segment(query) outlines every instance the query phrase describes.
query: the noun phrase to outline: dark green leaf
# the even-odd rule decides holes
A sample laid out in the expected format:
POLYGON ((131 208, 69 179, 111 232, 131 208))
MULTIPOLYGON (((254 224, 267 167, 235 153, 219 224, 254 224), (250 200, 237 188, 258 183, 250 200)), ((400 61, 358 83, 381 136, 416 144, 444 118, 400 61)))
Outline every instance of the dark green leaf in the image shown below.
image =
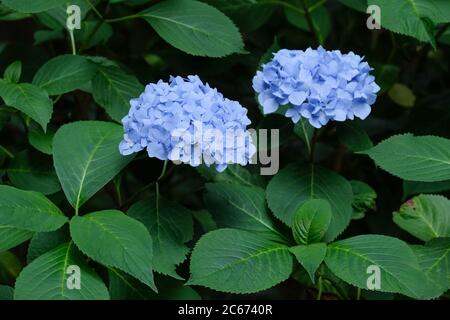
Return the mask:
POLYGON ((157 207, 156 197, 153 194, 150 199, 138 202, 131 207, 128 212, 129 216, 143 223, 147 228, 153 239, 153 245, 154 267, 155 271, 180 279, 180 277, 176 272, 176 266, 184 261, 189 251, 185 244, 186 242, 191 240, 193 235, 193 224, 191 212, 187 209, 175 203, 173 203, 163 198, 159 198, 159 206, 157 207))
POLYGON ((324 241, 330 241, 337 237, 346 227, 350 220, 352 213, 351 203, 353 198, 351 186, 345 179, 335 173, 323 168, 303 164, 299 166, 290 165, 279 172, 270 182, 267 188, 266 193, 268 204, 275 216, 289 226, 291 226, 295 215, 300 207, 307 201, 311 199, 322 199, 328 201, 332 210, 332 214, 330 226, 324 238, 324 241))
POLYGON ((190 54, 194 55, 214 57, 222 57, 234 53, 244 51, 244 46, 239 31, 230 19, 218 10, 213 7, 201 2, 192 0, 168 0, 157 4, 140 13, 139 16, 146 20, 156 31, 162 38, 175 47, 190 54))
POLYGON ((144 225, 140 222, 127 216, 119 211, 113 210, 107 210, 89 214, 81 217, 76 215, 70 222, 70 232, 73 240, 79 249, 89 257, 106 266, 117 268, 133 276, 156 291, 152 273, 153 265, 153 249, 152 240, 148 231, 144 225))
POLYGON ((71 242, 61 245, 54 249, 35 259, 34 261, 24 268, 17 279, 15 289, 15 300, 106 300, 110 298, 106 287, 99 277, 86 263, 83 258, 76 249, 74 244, 71 242), (80 289, 73 288, 71 289, 67 286, 71 273, 67 271, 69 266, 77 266, 80 270, 80 289))
POLYGON ((288 247, 265 234, 232 229, 218 229, 203 236, 196 245, 192 254, 190 267, 191 277, 188 284, 205 286, 220 291, 234 293, 250 293, 264 290, 274 286, 288 278, 292 272, 293 260, 288 247))

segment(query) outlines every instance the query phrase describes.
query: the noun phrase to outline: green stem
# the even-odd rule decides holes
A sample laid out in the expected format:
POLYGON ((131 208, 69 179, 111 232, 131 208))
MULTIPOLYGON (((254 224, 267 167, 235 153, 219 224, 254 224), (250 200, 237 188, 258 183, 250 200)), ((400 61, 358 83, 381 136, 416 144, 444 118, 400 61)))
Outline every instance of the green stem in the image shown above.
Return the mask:
POLYGON ((357 290, 356 300, 360 300, 361 296, 361 288, 358 287, 357 290))
MULTIPOLYGON (((156 182, 156 209, 158 214, 159 212, 159 203, 160 193, 159 186, 159 182, 164 176, 166 172, 167 168, 168 160, 165 160, 163 166, 161 173, 156 182)), ((159 214, 158 215, 159 217, 159 214)))
POLYGON ((70 40, 71 42, 72 54, 74 55, 78 54, 76 52, 76 46, 74 36, 73 30, 69 29, 70 40))
POLYGON ((13 159, 15 158, 14 154, 8 150, 8 149, 1 145, 0 146, 0 150, 4 152, 7 156, 13 159))
POLYGON ((305 11, 296 7, 296 6, 286 2, 280 1, 269 1, 266 3, 271 3, 275 4, 280 5, 293 11, 302 15, 305 15, 306 13, 305 11))
POLYGON ((116 18, 110 19, 106 19, 103 21, 110 23, 120 22, 123 21, 138 18, 141 16, 138 14, 134 14, 132 15, 116 18))
POLYGON ((320 1, 319 1, 310 7, 308 9, 309 13, 311 13, 316 9, 321 6, 328 1, 326 0, 322 0, 320 1))
POLYGON ((306 0, 302 0, 303 7, 305 12, 305 17, 307 21, 308 26, 310 30, 311 31, 318 42, 321 43, 321 41, 316 29, 310 13, 312 13, 311 12, 306 3, 306 0))
POLYGON ((90 7, 95 14, 102 20, 103 20, 103 16, 102 15, 96 8, 92 3, 90 0, 85 0, 86 2, 90 7))
POLYGON ((318 291, 317 300, 321 300, 323 290, 322 277, 320 274, 318 281, 318 287, 319 285, 318 291))

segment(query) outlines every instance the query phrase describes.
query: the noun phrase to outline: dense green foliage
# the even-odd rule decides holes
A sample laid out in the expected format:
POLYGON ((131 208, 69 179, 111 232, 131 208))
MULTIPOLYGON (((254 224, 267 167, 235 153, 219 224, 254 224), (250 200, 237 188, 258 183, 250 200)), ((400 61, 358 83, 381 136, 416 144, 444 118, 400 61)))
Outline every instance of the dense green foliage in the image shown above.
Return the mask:
POLYGON ((449 299, 450 279, 450 1, 441 0, 113 0, 0 0, 0 197, 0 299, 194 299, 229 298, 241 293, 251 298, 295 299, 449 299), (192 167, 159 161, 142 152, 134 156, 121 156, 118 147, 124 133, 120 121, 129 112, 129 100, 138 96, 146 84, 175 75, 186 76, 194 73, 228 97, 248 108, 253 129, 280 129, 280 171, 273 176, 260 175, 260 165, 230 166, 222 173, 206 166, 192 167), (279 48, 303 49, 320 46, 366 56, 381 89, 370 116, 364 121, 333 122, 316 131, 304 120, 295 125, 281 114, 263 115, 251 85, 254 74, 279 48), (66 26, 68 4, 80 7, 81 29, 70 30, 66 26), (381 28, 372 30, 366 26, 368 5, 380 7, 381 28), (81 289, 69 288, 71 266, 77 266, 81 275, 81 289), (372 291, 369 282, 374 265, 379 272, 379 287, 372 291))

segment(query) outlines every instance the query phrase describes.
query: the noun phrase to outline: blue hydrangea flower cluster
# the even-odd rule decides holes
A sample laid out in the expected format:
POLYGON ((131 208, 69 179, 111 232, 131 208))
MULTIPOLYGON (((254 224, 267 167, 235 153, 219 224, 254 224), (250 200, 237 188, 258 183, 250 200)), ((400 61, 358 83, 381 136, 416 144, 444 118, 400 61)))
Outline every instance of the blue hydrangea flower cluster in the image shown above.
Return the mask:
POLYGON ((253 88, 258 94, 258 99, 263 108, 264 114, 276 112, 280 106, 288 105, 285 116, 291 118, 294 123, 298 122, 302 117, 308 119, 310 124, 316 128, 326 125, 330 120, 339 121, 356 118, 365 119, 371 111, 371 105, 376 101, 376 94, 381 88, 375 83, 375 79, 369 72, 373 69, 360 56, 353 53, 343 54, 338 50, 332 51, 327 51, 320 46, 316 51, 310 48, 304 51, 283 49, 277 52, 269 63, 263 65, 262 71, 258 71, 253 80, 253 88))
POLYGON ((170 77, 169 83, 161 80, 157 83, 147 85, 144 92, 137 98, 130 101, 131 107, 128 115, 123 118, 122 122, 124 126, 124 138, 119 147, 120 153, 125 156, 140 151, 146 148, 149 156, 164 160, 171 160, 196 166, 203 162, 208 166, 215 164, 218 171, 222 171, 231 163, 237 163, 243 165, 250 163, 256 149, 252 142, 252 137, 246 128, 251 122, 247 116, 247 110, 237 102, 225 98, 217 90, 202 82, 198 76, 190 76, 186 78, 178 77, 170 77))

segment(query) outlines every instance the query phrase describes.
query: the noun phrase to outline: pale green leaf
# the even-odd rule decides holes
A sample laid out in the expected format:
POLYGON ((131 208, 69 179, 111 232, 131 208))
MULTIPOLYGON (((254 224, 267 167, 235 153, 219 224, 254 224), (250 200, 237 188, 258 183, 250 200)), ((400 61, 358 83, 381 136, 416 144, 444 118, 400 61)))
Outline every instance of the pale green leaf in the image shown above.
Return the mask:
POLYGON ((395 83, 388 92, 389 97, 397 104, 401 106, 409 108, 414 106, 415 104, 416 98, 414 94, 411 89, 404 85, 399 83, 395 83))

